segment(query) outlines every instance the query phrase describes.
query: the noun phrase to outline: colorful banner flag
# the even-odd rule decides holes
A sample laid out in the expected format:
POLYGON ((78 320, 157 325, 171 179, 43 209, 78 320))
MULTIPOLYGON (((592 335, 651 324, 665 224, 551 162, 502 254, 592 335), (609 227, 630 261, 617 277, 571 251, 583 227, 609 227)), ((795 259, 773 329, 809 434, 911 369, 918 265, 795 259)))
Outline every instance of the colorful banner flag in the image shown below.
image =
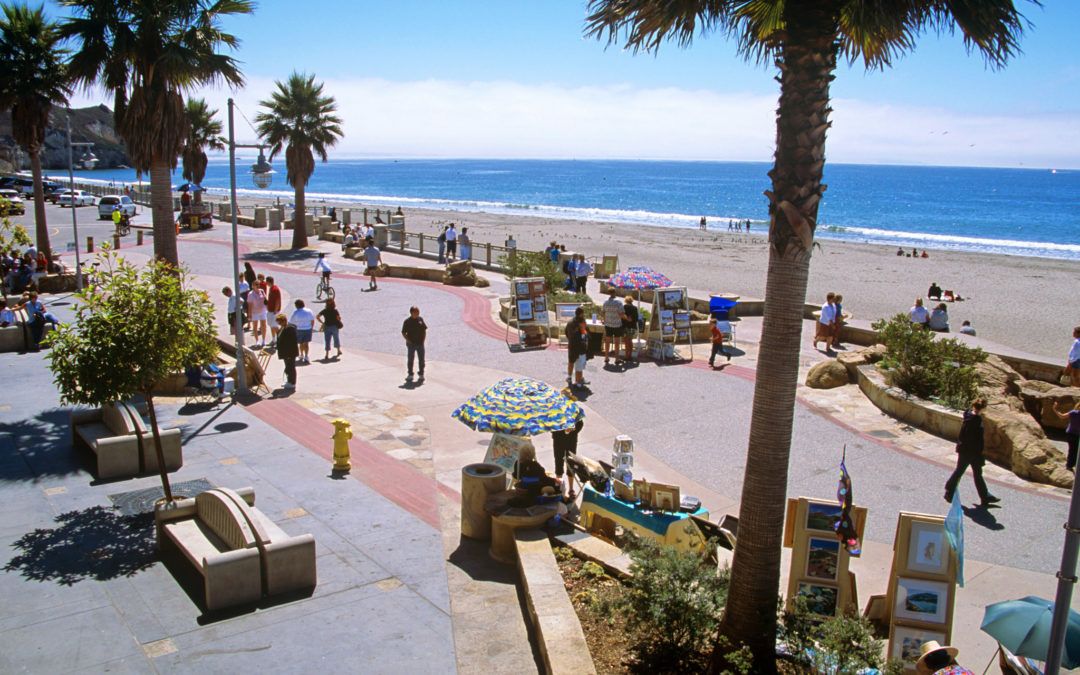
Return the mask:
POLYGON ((858 539, 858 535, 851 518, 851 514, 853 502, 851 478, 846 468, 846 445, 840 465, 840 475, 837 492, 837 498, 842 510, 841 514, 835 526, 838 537, 844 545, 849 555, 857 557, 861 555, 861 548, 858 539))
POLYGON ((961 589, 964 585, 964 537, 963 526, 964 514, 959 493, 960 491, 958 487, 954 492, 950 510, 945 519, 944 528, 950 545, 956 553, 957 563, 957 582, 961 589))

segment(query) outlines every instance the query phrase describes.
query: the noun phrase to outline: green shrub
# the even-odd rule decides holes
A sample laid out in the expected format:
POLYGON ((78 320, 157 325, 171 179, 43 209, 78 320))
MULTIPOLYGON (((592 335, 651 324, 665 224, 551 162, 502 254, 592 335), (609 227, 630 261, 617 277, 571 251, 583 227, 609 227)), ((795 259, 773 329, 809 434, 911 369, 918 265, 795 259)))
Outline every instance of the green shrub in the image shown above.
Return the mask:
POLYGON ((648 638, 634 648, 643 666, 658 668, 664 672, 683 671, 699 672, 705 670, 727 595, 729 578, 726 572, 718 575, 715 567, 699 555, 642 540, 633 544, 630 550, 632 576, 628 583, 629 588, 618 605, 608 611, 626 611, 627 627, 648 638))
POLYGON ((790 609, 781 611, 778 638, 788 653, 791 665, 806 673, 832 673, 836 675, 853 675, 863 669, 872 668, 882 669, 886 675, 903 673, 903 665, 898 661, 886 661, 883 657, 884 641, 875 637, 873 627, 866 618, 859 616, 841 616, 824 619, 808 611, 805 598, 795 598, 790 609))
POLYGON ((602 566, 593 561, 585 561, 582 566, 574 575, 580 578, 583 577, 589 579, 600 579, 606 576, 606 572, 602 566))
POLYGON ((969 347, 954 338, 935 339, 935 333, 911 322, 906 314, 899 314, 890 319, 877 321, 873 326, 887 350, 881 365, 887 370, 891 384, 912 395, 931 400, 958 410, 965 410, 977 395, 979 380, 975 367, 987 358, 982 349, 969 347))
POLYGON ((542 252, 517 251, 514 256, 504 256, 500 258, 500 263, 506 267, 505 277, 510 281, 520 278, 541 277, 545 279, 549 294, 558 289, 562 288, 565 282, 565 276, 559 266, 551 262, 550 258, 542 252))

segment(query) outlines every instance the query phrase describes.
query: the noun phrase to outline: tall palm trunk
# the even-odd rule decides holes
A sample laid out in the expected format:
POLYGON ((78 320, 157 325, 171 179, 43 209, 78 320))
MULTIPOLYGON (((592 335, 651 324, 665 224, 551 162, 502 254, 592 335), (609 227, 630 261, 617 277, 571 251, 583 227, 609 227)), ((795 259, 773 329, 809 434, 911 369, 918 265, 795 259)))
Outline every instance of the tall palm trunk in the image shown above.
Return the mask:
POLYGON ((46 257, 51 261, 52 255, 46 216, 42 179, 42 172, 40 158, 40 148, 34 147, 27 152, 30 156, 33 185, 36 241, 38 250, 45 253, 46 257))
POLYGON ((154 161, 150 167, 150 187, 155 256, 165 260, 175 266, 179 266, 176 231, 176 220, 174 216, 171 180, 172 172, 166 161, 154 161))
MULTIPOLYGON (((785 515, 789 460, 805 298, 814 228, 821 194, 829 101, 829 87, 836 65, 838 27, 834 2, 786 3, 787 36, 777 64, 781 72, 781 90, 777 119, 777 146, 770 193, 770 247, 763 328, 740 510, 739 535, 733 562, 730 589, 721 632, 735 643, 748 645, 754 653, 755 672, 775 673, 776 600, 778 593, 783 525, 785 515)), ((719 666, 722 649, 717 651, 713 666, 719 666)))
POLYGON ((295 188, 295 207, 292 249, 300 249, 308 246, 308 238, 306 224, 306 215, 305 190, 304 186, 300 185, 295 188))

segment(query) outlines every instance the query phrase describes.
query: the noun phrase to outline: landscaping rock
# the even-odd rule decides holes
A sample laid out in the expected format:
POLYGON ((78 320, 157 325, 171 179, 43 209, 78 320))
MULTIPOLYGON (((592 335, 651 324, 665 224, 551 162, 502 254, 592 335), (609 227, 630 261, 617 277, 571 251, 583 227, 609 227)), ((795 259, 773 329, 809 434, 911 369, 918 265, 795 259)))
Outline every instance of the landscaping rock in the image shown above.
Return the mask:
POLYGON ((1059 387, 1049 383, 1031 380, 1027 380, 1020 384, 1020 394, 1026 411, 1045 427, 1060 429, 1065 429, 1067 420, 1060 418, 1054 411, 1055 404, 1061 410, 1071 410, 1080 399, 1080 388, 1070 387, 1059 387))
POLYGON ((878 362, 883 358, 886 352, 886 347, 882 344, 877 344, 857 350, 846 352, 840 352, 835 360, 847 369, 850 382, 857 382, 857 370, 859 366, 878 362))
POLYGON ((1064 469, 1064 455, 1047 438, 1041 426, 1026 412, 1014 410, 1006 405, 989 406, 983 414, 986 431, 985 456, 995 463, 1012 470, 1016 475, 1031 481, 1063 487, 1071 487, 1073 475, 1064 469))
POLYGON ((844 365, 835 360, 827 360, 814 365, 807 374, 806 382, 807 386, 817 389, 830 389, 845 385, 850 382, 848 370, 844 365))
MULTIPOLYGON (((993 404, 1004 401, 1019 394, 1019 385, 1024 379, 1019 373, 1007 364, 998 356, 992 354, 982 363, 976 364, 975 368, 980 380, 980 393, 988 399, 988 403, 993 404)), ((1018 400, 1009 401, 1009 407, 1017 410, 1022 408, 1018 400)))
POLYGON ((467 260, 462 260, 447 264, 443 277, 443 283, 447 285, 458 286, 480 286, 479 278, 472 266, 471 261, 467 260))

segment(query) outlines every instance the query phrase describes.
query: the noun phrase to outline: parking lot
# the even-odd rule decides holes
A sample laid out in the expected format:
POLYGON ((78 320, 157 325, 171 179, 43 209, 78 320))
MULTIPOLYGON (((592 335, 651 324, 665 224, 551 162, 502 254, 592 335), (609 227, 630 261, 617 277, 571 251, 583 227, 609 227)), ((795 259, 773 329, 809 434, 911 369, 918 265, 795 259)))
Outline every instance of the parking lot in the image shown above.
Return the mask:
MULTIPOLYGON (((76 219, 82 254, 86 252, 87 237, 93 237, 96 251, 103 242, 111 242, 114 226, 111 220, 103 220, 99 218, 97 206, 83 206, 73 209, 46 202, 46 220, 48 224, 50 243, 55 253, 60 255, 62 261, 70 267, 74 267, 74 259, 75 225, 73 221, 73 210, 76 219)), ((148 207, 140 205, 137 214, 131 221, 133 227, 130 233, 122 239, 122 245, 135 241, 139 228, 146 228, 146 236, 150 233, 152 218, 148 207)), ((19 224, 26 228, 29 234, 33 237, 35 227, 33 199, 25 199, 26 215, 9 217, 12 223, 19 224)))

